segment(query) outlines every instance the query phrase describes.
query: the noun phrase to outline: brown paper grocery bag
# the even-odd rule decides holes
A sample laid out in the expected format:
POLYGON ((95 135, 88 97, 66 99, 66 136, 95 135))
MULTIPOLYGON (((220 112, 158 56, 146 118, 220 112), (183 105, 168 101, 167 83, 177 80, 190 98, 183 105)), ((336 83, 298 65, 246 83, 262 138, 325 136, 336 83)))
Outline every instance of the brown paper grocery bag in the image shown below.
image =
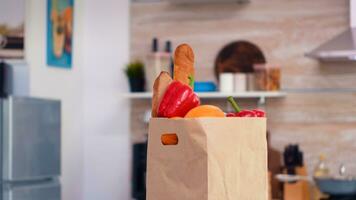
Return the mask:
POLYGON ((268 200, 267 161, 266 118, 231 118, 213 118, 177 119, 151 118, 149 126, 148 153, 147 180, 147 200, 268 200), (176 134, 179 142, 175 145, 163 145, 161 140, 162 134, 176 134))

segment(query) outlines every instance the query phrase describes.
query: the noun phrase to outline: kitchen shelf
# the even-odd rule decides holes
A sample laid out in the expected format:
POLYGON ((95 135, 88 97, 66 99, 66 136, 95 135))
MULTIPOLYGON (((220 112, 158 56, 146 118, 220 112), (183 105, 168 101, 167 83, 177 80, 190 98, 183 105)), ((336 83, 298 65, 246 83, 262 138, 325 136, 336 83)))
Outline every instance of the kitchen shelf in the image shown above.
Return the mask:
MULTIPOLYGON (((197 94, 200 98, 205 99, 212 99, 227 98, 228 96, 232 96, 236 98, 255 98, 259 99, 259 104, 264 104, 266 98, 282 98, 286 96, 285 92, 278 91, 274 92, 262 91, 253 91, 249 92, 234 92, 230 93, 218 92, 197 92, 197 94)), ((124 94, 124 97, 130 99, 151 99, 153 93, 149 92, 140 92, 138 93, 128 93, 124 94)))
POLYGON ((3 61, 9 64, 14 65, 26 65, 27 63, 25 59, 6 59, 0 58, 0 62, 3 61))

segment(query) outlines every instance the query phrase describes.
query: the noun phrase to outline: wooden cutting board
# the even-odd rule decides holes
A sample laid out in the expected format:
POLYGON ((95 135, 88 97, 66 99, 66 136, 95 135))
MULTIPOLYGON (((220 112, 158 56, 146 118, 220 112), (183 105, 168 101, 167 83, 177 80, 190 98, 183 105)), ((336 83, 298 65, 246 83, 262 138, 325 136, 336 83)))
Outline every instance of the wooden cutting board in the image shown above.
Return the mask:
POLYGON ((256 45, 250 42, 246 41, 236 41, 231 43, 230 43, 223 47, 218 54, 215 61, 215 74, 218 80, 220 73, 225 72, 230 72, 235 73, 237 72, 250 73, 254 71, 253 66, 255 64, 262 64, 267 62, 264 55, 260 48, 256 45))

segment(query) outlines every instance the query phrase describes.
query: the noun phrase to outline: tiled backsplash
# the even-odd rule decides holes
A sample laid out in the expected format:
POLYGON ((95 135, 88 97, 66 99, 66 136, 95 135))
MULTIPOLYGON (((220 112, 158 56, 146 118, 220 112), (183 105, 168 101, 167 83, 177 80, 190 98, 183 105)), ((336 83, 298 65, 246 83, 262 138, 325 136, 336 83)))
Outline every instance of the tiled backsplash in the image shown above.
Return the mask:
MULTIPOLYGON (((351 63, 322 63, 305 57, 304 53, 311 50, 348 27, 348 0, 342 0, 302 0, 296 1, 274 0, 253 0, 250 4, 244 5, 225 4, 217 5, 171 5, 167 3, 135 3, 131 5, 131 59, 143 59, 150 50, 151 39, 158 36, 162 41, 170 39, 174 45, 184 42, 191 44, 196 53, 197 80, 214 80, 213 71, 214 60, 219 50, 228 43, 237 40, 248 40, 261 47, 269 63, 276 63, 282 65, 282 88, 292 90, 285 99, 267 100, 268 128, 271 133, 272 145, 281 151, 287 143, 299 143, 305 154, 305 159, 310 171, 317 160, 317 156, 321 153, 325 153, 332 161, 332 166, 335 170, 341 162, 352 164, 356 175, 356 161, 352 155, 356 150, 356 93, 335 93, 337 88, 356 88, 356 65, 351 63), (296 92, 295 89, 321 89, 333 88, 335 92, 296 92)), ((150 109, 150 102, 146 100, 133 100, 131 114, 131 128, 134 142, 143 140, 148 126, 142 122, 144 111, 150 109)), ((256 106, 256 100, 242 100, 242 104, 246 106, 256 106)), ((213 103, 225 107, 227 103, 223 100, 213 100, 205 103, 213 103)))

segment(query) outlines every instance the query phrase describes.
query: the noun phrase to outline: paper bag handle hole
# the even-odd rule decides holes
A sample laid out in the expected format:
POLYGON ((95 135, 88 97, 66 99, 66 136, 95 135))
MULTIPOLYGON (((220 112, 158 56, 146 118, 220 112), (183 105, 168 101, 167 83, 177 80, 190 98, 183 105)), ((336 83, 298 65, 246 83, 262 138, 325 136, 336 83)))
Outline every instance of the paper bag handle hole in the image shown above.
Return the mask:
POLYGON ((161 135, 161 141, 163 145, 177 145, 179 140, 178 141, 178 137, 176 133, 165 133, 161 135))

